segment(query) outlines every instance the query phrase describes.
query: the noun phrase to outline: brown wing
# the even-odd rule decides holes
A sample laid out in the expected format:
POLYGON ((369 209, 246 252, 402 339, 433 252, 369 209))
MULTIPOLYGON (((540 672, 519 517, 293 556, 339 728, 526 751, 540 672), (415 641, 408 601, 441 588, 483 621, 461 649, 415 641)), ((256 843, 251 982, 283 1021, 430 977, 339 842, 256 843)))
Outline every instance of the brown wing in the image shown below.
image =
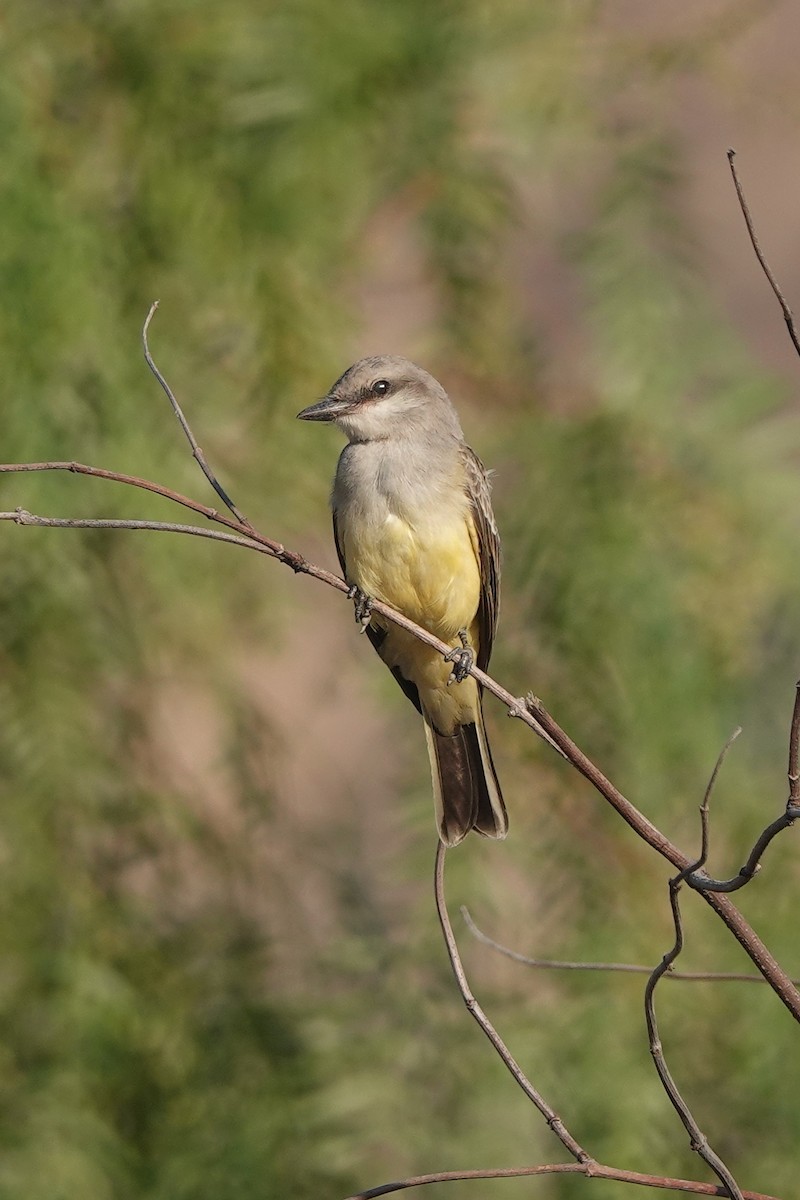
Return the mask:
POLYGON ((333 529, 335 545, 340 566, 345 581, 349 582, 347 575, 347 571, 343 545, 340 539, 338 530, 336 509, 333 509, 332 516, 333 529))
POLYGON ((499 536, 492 509, 488 476, 483 464, 470 448, 465 447, 465 462, 468 494, 477 538, 477 548, 481 581, 481 593, 478 613, 479 637, 478 667, 486 671, 491 653, 499 611, 499 590, 501 557, 499 536))

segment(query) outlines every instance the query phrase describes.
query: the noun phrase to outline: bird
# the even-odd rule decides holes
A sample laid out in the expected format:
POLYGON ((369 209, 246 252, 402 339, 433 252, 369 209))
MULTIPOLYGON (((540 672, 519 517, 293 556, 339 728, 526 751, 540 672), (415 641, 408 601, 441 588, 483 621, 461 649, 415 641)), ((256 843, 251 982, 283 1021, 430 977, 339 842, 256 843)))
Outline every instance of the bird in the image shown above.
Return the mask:
POLYGON ((481 686, 469 672, 473 663, 485 671, 491 654, 499 609, 500 542, 491 504, 489 477, 481 461, 466 443, 458 415, 445 389, 432 375, 408 359, 391 354, 362 358, 345 371, 322 399, 297 413, 299 420, 334 423, 349 439, 338 460, 331 496, 334 537, 342 572, 355 600, 356 620, 423 719, 431 768, 436 820, 441 841, 448 847, 458 844, 471 829, 490 838, 504 838, 508 830, 507 813, 484 726, 481 686), (372 610, 373 600, 383 601, 452 647, 448 658, 372 610))

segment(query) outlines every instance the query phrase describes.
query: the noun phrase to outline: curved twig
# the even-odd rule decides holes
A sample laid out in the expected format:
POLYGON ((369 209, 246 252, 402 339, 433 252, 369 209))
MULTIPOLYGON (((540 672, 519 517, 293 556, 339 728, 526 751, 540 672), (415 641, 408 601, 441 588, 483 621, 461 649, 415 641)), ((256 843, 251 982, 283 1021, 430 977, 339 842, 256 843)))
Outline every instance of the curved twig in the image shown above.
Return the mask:
POLYGON ((800 806, 790 806, 787 811, 768 826, 759 836, 746 862, 736 875, 726 880, 717 880, 709 877, 702 871, 692 872, 687 881, 694 890, 701 892, 711 891, 721 893, 729 893, 737 890, 749 883, 760 870, 760 859, 771 841, 784 830, 792 827, 795 821, 800 818, 800 806))
MULTIPOLYGON (((704 871, 693 872, 686 878, 693 890, 702 891, 732 892, 747 884, 760 870, 760 860, 771 841, 783 830, 791 827, 800 816, 800 776, 798 768, 798 744, 800 740, 800 681, 795 688, 795 698, 790 728, 787 776, 789 788, 785 813, 765 828, 759 836, 748 858, 737 874, 728 880, 716 880, 708 877, 704 871)), ((716 768, 706 796, 703 836, 707 838, 707 799, 716 777, 716 768)))
POLYGON ((737 729, 721 750, 706 788, 701 809, 701 850, 698 859, 669 881, 669 891, 674 930, 674 944, 652 972, 646 986, 644 1001, 650 1051, 663 1088, 689 1135, 691 1148, 698 1153, 725 1187, 731 1200, 743 1200, 742 1191, 725 1163, 711 1146, 683 1097, 668 1067, 659 1034, 655 1008, 655 990, 660 980, 669 970, 682 951, 684 942, 679 897, 680 887, 686 879, 704 865, 709 851, 709 808, 712 792, 724 759, 732 743, 741 731, 737 729))
POLYGON ((800 340, 796 327, 793 314, 771 269, 761 248, 735 163, 736 151, 732 148, 727 151, 728 161, 738 200, 746 225, 751 243, 759 263, 781 308, 790 338, 796 351, 800 356, 800 340))
MULTIPOLYGON (((461 906, 460 911, 465 924, 475 940, 521 965, 543 970, 575 971, 580 972, 602 972, 651 975, 652 967, 647 965, 618 962, 595 962, 542 959, 526 955, 497 941, 483 931, 476 923, 466 906, 461 906)), ((763 985, 767 982, 762 975, 736 972, 683 972, 670 969, 664 979, 685 982, 742 982, 763 985)), ((800 988, 800 980, 794 979, 793 983, 800 988)))
POLYGON ((179 403, 167 381, 154 362, 148 345, 148 330, 153 317, 159 306, 159 301, 155 300, 151 305, 142 330, 142 342, 146 363, 167 396, 175 414, 192 449, 193 456, 210 484, 241 525, 251 527, 249 521, 240 511, 221 485, 212 471, 201 448, 198 444, 179 403))
POLYGON ((523 1092, 534 1105, 565 1148, 581 1164, 592 1164, 592 1158, 569 1132, 562 1120, 527 1078, 498 1033, 471 992, 456 943, 446 905, 444 890, 444 868, 446 847, 437 840, 434 874, 434 891, 437 911, 451 965, 459 991, 470 1014, 476 1021, 523 1092))

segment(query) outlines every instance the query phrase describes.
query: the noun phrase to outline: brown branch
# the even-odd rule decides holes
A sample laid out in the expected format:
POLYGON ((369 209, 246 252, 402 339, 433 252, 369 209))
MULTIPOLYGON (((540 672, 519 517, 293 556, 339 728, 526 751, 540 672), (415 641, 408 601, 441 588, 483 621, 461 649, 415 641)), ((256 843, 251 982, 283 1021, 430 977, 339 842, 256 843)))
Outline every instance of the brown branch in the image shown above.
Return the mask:
POLYGON ((477 1022, 524 1093, 532 1102, 565 1147, 578 1161, 571 1163, 544 1164, 525 1167, 451 1171, 445 1171, 410 1177, 365 1190, 350 1196, 346 1200, 370 1200, 411 1188, 446 1182, 572 1174, 591 1179, 599 1178, 697 1195, 731 1197, 735 1200, 776 1200, 761 1193, 729 1189, 728 1180, 723 1178, 723 1186, 671 1177, 650 1175, 609 1166, 593 1160, 568 1131, 559 1117, 526 1077, 472 993, 462 963, 447 910, 444 892, 444 866, 447 849, 437 842, 434 878, 434 887, 437 910, 449 958, 459 991, 469 1012, 477 1022))
POLYGON ((591 1157, 568 1131, 560 1118, 525 1075, 470 990, 458 949, 447 909, 444 891, 444 867, 446 847, 437 840, 434 874, 434 891, 437 911, 451 965, 459 991, 470 1014, 476 1021, 523 1092, 534 1105, 565 1148, 580 1163, 591 1163, 591 1157))
POLYGON ((721 750, 706 788, 701 808, 701 851, 697 860, 670 880, 669 891, 674 930, 674 944, 653 970, 645 989, 645 1012, 650 1051, 663 1088, 689 1135, 690 1145, 717 1176, 732 1200, 743 1200, 742 1191, 725 1163, 711 1146, 683 1097, 668 1067, 659 1034, 655 1008, 655 991, 659 981, 669 970, 682 951, 684 942, 679 897, 681 885, 689 876, 704 865, 709 852, 709 805, 714 786, 728 750, 741 731, 738 727, 721 750))
POLYGON ((72 461, 55 460, 21 464, 0 464, 0 474, 51 471, 62 471, 115 482, 149 492, 205 517, 211 521, 243 534, 262 548, 271 556, 291 567, 296 573, 307 573, 342 591, 348 590, 343 581, 331 573, 307 563, 301 555, 288 550, 281 544, 263 535, 248 524, 232 520, 215 509, 154 481, 72 461))
MULTIPOLYGON (((703 872, 692 872, 686 880, 694 890, 701 891, 732 892, 746 885, 760 870, 760 860, 771 841, 783 830, 791 827, 800 816, 800 781, 798 775, 798 741, 800 737, 800 682, 796 686, 792 719, 790 724, 788 777, 789 793, 785 813, 767 826, 759 836, 748 858, 737 874, 728 880, 716 880, 709 877, 703 872)), ((704 807, 703 837, 707 837, 707 798, 716 776, 710 782, 704 807)))
MULTIPOLYGON (((445 1171, 416 1176, 381 1185, 352 1195, 346 1200, 370 1200, 411 1188, 446 1182, 527 1177, 550 1175, 581 1175, 590 1179, 601 1179, 710 1197, 727 1197, 727 1189, 713 1184, 668 1177, 656 1176, 616 1168, 595 1162, 590 1164, 570 1163, 545 1164, 530 1167, 445 1171)), ((778 1198, 759 1192, 745 1190, 740 1193, 745 1200, 778 1200, 778 1198)))
POLYGON ((142 334, 142 339, 145 361, 167 396, 175 414, 192 449, 193 456, 210 484, 241 525, 251 528, 250 523, 237 507, 214 475, 199 445, 171 388, 153 360, 148 343, 148 329, 159 304, 157 299, 152 304, 144 323, 142 334))
MULTIPOLYGON (((143 328, 143 341, 147 363, 167 395, 206 477, 237 518, 234 522, 210 508, 154 482, 72 462, 50 462, 0 465, 0 473, 49 470, 65 470, 103 478, 150 491, 202 515, 212 522, 224 525, 279 561, 349 595, 346 582, 256 531, 232 504, 228 496, 218 485, 171 389, 153 361, 147 343, 147 331, 156 308, 155 303, 150 309, 143 328)), ((578 748, 533 695, 519 700, 474 665, 469 671, 487 690, 507 706, 509 715, 521 720, 565 757, 619 813, 643 840, 682 871, 689 861, 602 773, 578 748)), ((774 958, 730 901, 710 890, 700 892, 733 933, 757 967, 795 1017, 800 1021, 800 993, 774 958)), ((394 609, 376 600, 372 606, 374 610, 446 657, 451 648, 394 609)), ((28 519, 27 523, 59 524, 61 519, 51 518, 28 519)), ((115 528, 142 528, 148 526, 132 524, 115 528)))
POLYGON ((155 521, 108 518, 58 518, 39 516, 20 507, 12 511, 0 511, 0 521, 10 521, 19 525, 60 528, 74 528, 144 530, 155 532, 167 532, 195 536, 241 546, 259 551, 272 556, 271 552, 252 539, 220 531, 182 524, 155 521))
MULTIPOLYGON (((517 703, 518 708, 533 713, 541 726, 557 743, 571 763, 615 809, 643 840, 682 872, 690 865, 690 860, 637 810, 559 726, 538 698, 531 695, 517 703)), ((720 917, 796 1020, 800 1020, 800 991, 758 937, 735 906, 724 896, 712 891, 699 891, 700 895, 720 917)), ((518 710, 510 715, 520 715, 518 710)))
MULTIPOLYGON (((640 838, 681 871, 689 864, 689 859, 613 785, 558 724, 539 699, 530 694, 523 699, 515 696, 474 665, 469 671, 484 687, 507 707, 509 715, 520 720, 546 741, 552 744, 619 814, 640 838)), ((70 461, 52 461, 26 464, 0 464, 0 474, 60 470, 101 478, 148 491, 170 500, 238 533, 251 541, 276 560, 345 594, 350 590, 344 580, 251 528, 230 519, 209 507, 151 481, 70 461)), ((800 992, 735 906, 724 896, 712 891, 700 891, 701 895, 726 924, 757 968, 795 1018, 800 1022, 800 992)), ((444 655, 450 653, 450 647, 388 605, 375 600, 372 609, 444 655)))
MULTIPOLYGON (((722 1180, 724 1188, 688 1181, 624 1171, 595 1162, 566 1129, 565 1124, 526 1077, 471 992, 457 948, 444 898, 444 847, 437 842, 435 886, 437 908, 451 964, 463 1001, 520 1087, 577 1162, 487 1171, 444 1172, 384 1185, 350 1199, 361 1200, 428 1183, 460 1179, 572 1173, 706 1195, 728 1195, 737 1200, 772 1200, 759 1193, 741 1192, 694 1125, 683 1100, 676 1101, 674 1084, 666 1089, 692 1135, 693 1143, 722 1180)), ((0 473, 64 470, 102 478, 155 493, 233 531, 225 532, 175 523, 107 518, 81 519, 37 517, 21 507, 0 514, 0 520, 62 528, 109 528, 184 533, 256 549, 347 594, 347 583, 255 531, 215 478, 172 391, 151 357, 146 336, 158 303, 150 308, 142 333, 146 362, 168 397, 204 475, 233 514, 234 522, 212 509, 154 482, 72 462, 54 462, 0 465, 0 473)), ((677 897, 678 885, 704 862, 707 829, 704 822, 704 855, 693 865, 614 787, 568 737, 535 697, 518 700, 474 666, 470 672, 485 688, 507 705, 510 715, 522 720, 570 761, 614 807, 642 838, 682 870, 671 884, 677 943, 648 982, 648 1023, 652 1019, 651 1048, 659 1045, 651 997, 657 981, 666 973, 683 943, 677 897)), ((800 1020, 800 994, 732 904, 718 896, 704 893, 708 903, 717 911, 792 1013, 800 1020)), ((451 648, 385 604, 375 601, 373 609, 447 657, 451 648)), ((800 694, 798 690, 790 744, 788 816, 800 787, 797 770, 800 721, 800 694)), ((708 798, 718 767, 706 792, 706 822, 708 798)), ((755 240, 754 247, 773 282, 755 240)), ((665 1078, 671 1078, 662 1062, 665 1078)))
POLYGON ((781 308, 790 338, 796 351, 800 356, 800 339, 796 328, 793 314, 762 251, 735 163, 736 151, 729 148, 727 155, 739 205, 744 218, 751 243, 759 263, 781 308))
MULTIPOLYGON (((466 907, 461 905, 460 911, 465 924, 475 940, 521 965, 544 970, 548 970, 625 973, 651 975, 652 967, 647 965, 616 962, 595 962, 542 959, 525 955, 497 941, 481 930, 466 907)), ((668 980, 698 982, 743 982, 763 985, 767 982, 762 975, 733 972, 683 972, 670 969, 664 977, 668 980)), ((800 988, 800 980, 794 979, 793 983, 800 988)))

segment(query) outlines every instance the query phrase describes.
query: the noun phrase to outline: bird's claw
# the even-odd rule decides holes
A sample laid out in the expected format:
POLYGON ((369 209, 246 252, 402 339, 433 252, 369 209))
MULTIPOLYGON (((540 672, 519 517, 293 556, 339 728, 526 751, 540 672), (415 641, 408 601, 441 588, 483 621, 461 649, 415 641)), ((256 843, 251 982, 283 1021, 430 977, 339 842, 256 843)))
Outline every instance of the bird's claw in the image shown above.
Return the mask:
POLYGON ((448 680, 448 686, 453 683, 461 683, 468 675, 475 662, 475 654, 464 631, 459 631, 461 646, 453 649, 445 656, 445 662, 453 662, 453 668, 448 680))
POLYGON ((354 601, 354 614, 356 623, 360 628, 360 632, 364 633, 371 620, 373 603, 371 598, 359 588, 355 585, 351 585, 347 593, 348 598, 354 601))

